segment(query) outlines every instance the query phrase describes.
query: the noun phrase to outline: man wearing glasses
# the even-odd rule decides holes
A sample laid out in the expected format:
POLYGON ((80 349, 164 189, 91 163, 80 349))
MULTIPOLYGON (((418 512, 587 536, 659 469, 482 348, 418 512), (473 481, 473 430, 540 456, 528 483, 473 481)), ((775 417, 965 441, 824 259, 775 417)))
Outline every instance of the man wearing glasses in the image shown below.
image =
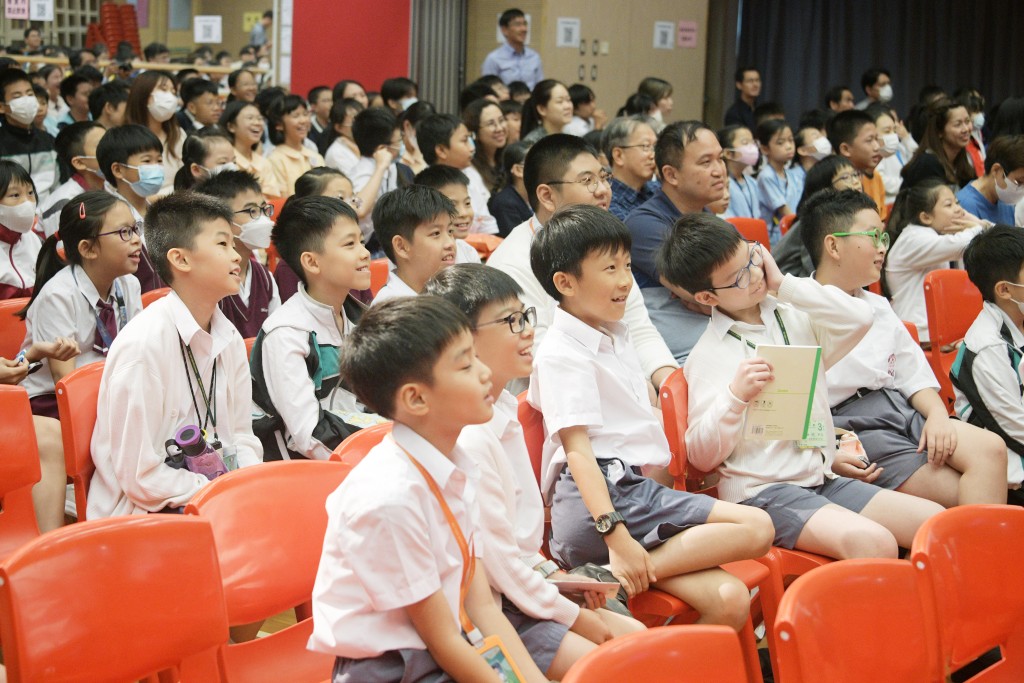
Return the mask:
POLYGON ((656 170, 655 157, 656 134, 646 116, 617 117, 605 129, 604 152, 611 166, 612 178, 611 183, 612 197, 609 211, 623 222, 633 210, 651 198, 659 188, 659 184, 653 179, 656 170))

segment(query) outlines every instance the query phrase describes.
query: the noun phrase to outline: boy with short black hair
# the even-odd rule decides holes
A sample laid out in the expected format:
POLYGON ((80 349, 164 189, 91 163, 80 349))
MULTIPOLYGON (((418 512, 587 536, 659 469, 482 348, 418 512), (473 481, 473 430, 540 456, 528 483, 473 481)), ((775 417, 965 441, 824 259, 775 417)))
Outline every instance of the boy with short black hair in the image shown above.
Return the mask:
POLYGON ((256 337, 264 322, 281 304, 277 284, 268 269, 253 257, 254 250, 270 248, 273 225, 270 216, 272 208, 263 196, 259 182, 251 173, 239 170, 227 170, 206 179, 194 188, 196 192, 213 196, 225 202, 232 211, 231 229, 234 235, 234 247, 241 257, 241 286, 237 294, 223 298, 220 303, 221 310, 244 338, 256 337))
POLYGON ((34 122, 41 107, 35 95, 32 82, 25 72, 16 68, 0 69, 0 113, 3 117, 3 124, 0 128, 0 158, 16 163, 28 170, 34 183, 38 202, 44 202, 50 193, 60 185, 54 138, 49 133, 34 128, 34 122))
POLYGON ((234 454, 240 467, 260 463, 263 451, 251 428, 251 387, 244 341, 218 308, 219 299, 239 291, 239 256, 232 247, 231 211, 216 198, 184 192, 158 200, 148 210, 145 231, 155 269, 173 290, 168 295, 150 305, 121 330, 106 359, 99 390, 96 425, 91 448, 96 468, 88 496, 88 518, 95 518, 163 511, 177 512, 209 481, 205 475, 168 465, 166 443, 185 425, 199 425, 215 448, 218 442, 225 457, 234 454))
POLYGON ((342 373, 363 403, 394 422, 393 433, 375 448, 327 500, 328 526, 313 595, 314 629, 308 647, 337 656, 333 677, 334 683, 410 680, 502 680, 474 648, 482 636, 498 636, 527 681, 534 683, 546 679, 491 596, 485 569, 477 560, 481 555, 475 464, 455 442, 466 425, 486 423, 492 416, 491 373, 475 355, 471 321, 452 304, 434 296, 390 301, 369 311, 346 342, 341 361, 342 373))
POLYGON ((621 221, 599 207, 582 205, 566 207, 554 215, 531 245, 531 266, 544 288, 559 304, 545 341, 536 355, 528 396, 530 403, 543 413, 546 433, 542 466, 542 491, 552 499, 552 554, 568 566, 611 563, 611 570, 632 597, 653 585, 684 600, 700 612, 703 622, 725 624, 739 631, 749 615, 749 594, 742 582, 717 567, 723 563, 762 556, 771 546, 772 528, 767 514, 705 496, 674 490, 660 483, 671 457, 664 432, 651 404, 645 376, 622 319, 633 280, 630 271, 631 234, 621 221))
POLYGON ((218 123, 223 109, 216 84, 202 78, 192 78, 182 83, 179 89, 184 108, 176 114, 179 125, 185 133, 189 134, 218 123))
POLYGON ((311 116, 311 129, 307 137, 316 144, 321 155, 325 155, 331 140, 331 130, 330 114, 333 104, 333 98, 332 89, 324 85, 314 87, 310 90, 307 99, 311 116))
POLYGON ((765 510, 772 518, 776 532, 774 544, 843 559, 854 557, 896 557, 898 546, 908 547, 923 521, 943 508, 936 503, 832 474, 835 449, 835 435, 825 382, 817 381, 809 404, 811 428, 806 439, 753 441, 742 438, 746 409, 774 377, 772 364, 755 354, 758 344, 821 346, 821 364, 826 370, 850 352, 872 326, 871 306, 831 286, 824 286, 808 278, 783 276, 769 253, 754 242, 745 241, 731 225, 706 214, 686 214, 675 224, 659 256, 658 269, 664 279, 693 293, 699 303, 712 307, 711 321, 684 366, 689 390, 689 426, 685 437, 689 462, 702 472, 718 471, 720 498, 765 510))
POLYGON ((881 145, 874 119, 864 111, 855 109, 840 112, 830 119, 826 124, 829 141, 835 153, 848 159, 861 176, 861 182, 864 193, 875 201, 877 209, 883 218, 887 217, 885 185, 881 175, 874 171, 882 159, 881 145))
POLYGON ((93 89, 89 95, 89 109, 91 118, 95 121, 102 124, 107 130, 123 125, 128 96, 128 87, 119 81, 112 81, 101 85, 93 89))
POLYGON ((264 445, 266 459, 328 459, 334 448, 359 427, 349 424, 363 408, 342 383, 338 367, 344 341, 364 310, 348 293, 370 287, 369 254, 362 241, 355 213, 349 205, 334 197, 310 196, 289 200, 273 228, 272 237, 279 254, 300 278, 299 290, 265 321, 252 349, 251 364, 253 377, 254 429, 264 445))
POLYGON ((61 209, 69 200, 85 191, 94 190, 103 190, 104 180, 100 173, 96 156, 98 143, 105 133, 103 126, 93 121, 83 121, 66 126, 57 136, 56 147, 59 162, 69 178, 50 195, 47 200, 39 205, 44 230, 47 237, 57 232, 61 209))
POLYGON ((453 234, 456 240, 456 263, 481 263, 477 250, 465 241, 470 232, 474 216, 474 212, 468 188, 469 180, 462 171, 448 166, 434 165, 420 172, 414 179, 415 184, 430 187, 440 192, 453 202, 456 212, 453 222, 453 234))
MULTIPOLYGON (((390 111, 384 108, 375 107, 362 110, 355 116, 352 126, 352 135, 361 155, 358 161, 349 174, 355 193, 361 195, 367 187, 377 187, 376 195, 378 199, 388 192, 398 187, 398 170, 394 162, 399 156, 401 141, 401 133, 398 121, 390 111)), ((372 212, 365 214, 360 223, 364 239, 370 244, 374 231, 372 212)))
POLYGON ((89 99, 93 86, 91 82, 82 75, 72 74, 63 79, 60 84, 60 97, 68 105, 68 109, 62 118, 46 118, 46 131, 55 137, 61 130, 72 123, 90 120, 89 99))
POLYGON ((375 231, 385 255, 396 267, 389 273, 387 284, 374 296, 373 305, 399 296, 417 296, 429 278, 440 269, 454 263, 456 250, 452 225, 456 212, 452 201, 433 188, 417 185, 413 185, 388 193, 379 199, 373 210, 373 220, 375 231))
POLYGON ((862 289, 878 281, 889 240, 873 201, 860 191, 827 189, 810 197, 801 211, 801 236, 815 265, 814 280, 824 285, 831 285, 870 305, 874 323, 856 347, 826 371, 826 383, 835 426, 857 434, 869 462, 839 450, 831 468, 838 474, 935 501, 945 507, 967 504, 1004 504, 1006 500, 1006 449, 997 437, 948 417, 946 404, 938 393, 939 385, 923 353, 885 298, 862 289))
POLYGON ((1019 204, 1024 197, 1024 135, 1001 135, 993 140, 988 148, 984 164, 985 174, 970 182, 957 192, 957 199, 964 210, 980 219, 1007 225, 1014 225, 1015 206, 1019 204))

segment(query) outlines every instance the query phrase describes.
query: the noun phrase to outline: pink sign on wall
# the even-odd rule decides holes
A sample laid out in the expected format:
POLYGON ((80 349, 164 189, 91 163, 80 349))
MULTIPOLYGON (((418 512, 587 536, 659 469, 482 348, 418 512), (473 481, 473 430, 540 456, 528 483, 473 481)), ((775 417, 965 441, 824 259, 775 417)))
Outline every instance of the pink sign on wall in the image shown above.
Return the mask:
POLYGON ((29 20, 29 4, 28 0, 5 0, 5 17, 8 19, 18 19, 29 20))
POLYGON ((681 48, 696 48, 698 44, 698 36, 697 21, 678 21, 677 46, 681 48))

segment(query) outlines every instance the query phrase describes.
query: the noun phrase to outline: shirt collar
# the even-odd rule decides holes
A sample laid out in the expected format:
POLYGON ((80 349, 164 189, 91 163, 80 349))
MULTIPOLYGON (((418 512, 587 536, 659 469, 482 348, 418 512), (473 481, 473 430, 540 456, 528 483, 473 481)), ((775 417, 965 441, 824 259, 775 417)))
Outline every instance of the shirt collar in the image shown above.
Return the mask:
POLYGON ((506 39, 506 41, 503 46, 505 49, 506 54, 510 56, 521 57, 525 55, 527 48, 525 43, 521 51, 516 51, 506 39))
MULTIPOLYGON (((97 302, 102 299, 95 287, 94 283, 80 266, 76 265, 72 265, 72 274, 79 290, 90 304, 95 307, 97 302)), ((114 290, 112 285, 111 294, 114 290)))
POLYGON ((984 302, 983 307, 990 310, 990 312, 1006 325, 1009 330, 1015 346, 1019 348, 1024 346, 1024 337, 1016 325, 1000 307, 991 302, 984 302))
MULTIPOLYGON (((712 308, 711 320, 708 326, 719 339, 723 339, 734 326, 750 327, 750 325, 738 322, 727 314, 720 311, 717 306, 712 308)), ((766 329, 770 329, 777 324, 773 315, 777 307, 777 299, 769 295, 760 304, 762 323, 766 329)))
POLYGON ((552 327, 559 330, 579 343, 596 356, 604 340, 618 344, 625 341, 626 326, 620 322, 606 322, 601 329, 593 328, 558 306, 555 309, 552 327))
POLYGON ((393 427, 392 437, 397 445, 413 456, 434 480, 441 489, 445 489, 452 475, 457 468, 455 462, 447 457, 411 428, 403 424, 396 422, 393 427))
POLYGON ((501 393, 494 404, 494 409, 492 418, 488 424, 494 434, 500 438, 509 431, 509 427, 517 424, 518 414, 518 401, 516 397, 510 393, 507 389, 503 389, 501 393))
POLYGON ((211 322, 211 328, 209 333, 201 329, 199 325, 187 307, 173 288, 165 298, 180 339, 187 346, 192 346, 194 341, 200 343, 204 352, 209 346, 209 354, 211 358, 218 356, 223 349, 227 347, 236 331, 232 323, 224 316, 219 307, 215 307, 211 322))
POLYGON ((399 296, 417 296, 418 293, 413 290, 397 273, 397 272, 393 270, 389 272, 389 276, 387 282, 387 286, 392 289, 397 290, 396 295, 399 296))
MULTIPOLYGON (((300 282, 297 290, 307 310, 317 321, 322 327, 328 330, 336 330, 337 326, 334 315, 334 309, 330 306, 314 299, 308 293, 304 285, 300 282)), ((347 332, 347 328, 349 323, 342 307, 341 314, 346 329, 339 332, 343 335, 347 332)), ((252 269, 250 266, 250 273, 252 269)))
POLYGON ((310 156, 310 151, 305 148, 305 146, 300 150, 296 150, 289 147, 282 143, 283 144, 275 146, 275 149, 280 149, 282 154, 287 157, 294 160, 301 160, 310 156))

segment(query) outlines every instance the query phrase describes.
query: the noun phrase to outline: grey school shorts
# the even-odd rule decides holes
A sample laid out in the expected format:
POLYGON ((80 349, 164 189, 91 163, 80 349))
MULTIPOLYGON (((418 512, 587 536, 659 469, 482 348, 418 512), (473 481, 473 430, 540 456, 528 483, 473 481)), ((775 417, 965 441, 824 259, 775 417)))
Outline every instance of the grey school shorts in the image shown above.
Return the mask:
POLYGON ((337 658, 331 678, 332 683, 450 683, 454 680, 441 669, 427 650, 407 649, 387 651, 373 658, 355 659, 337 658))
POLYGON ((552 664, 558 649, 570 628, 564 624, 550 620, 541 620, 528 616, 521 611, 510 601, 502 595, 502 609, 504 614, 516 631, 537 667, 543 672, 547 672, 552 664))
POLYGON ((741 504, 759 508, 768 513, 775 527, 774 545, 790 549, 794 548, 799 536, 807 522, 819 509, 829 504, 835 504, 858 514, 880 490, 877 486, 860 481, 843 477, 837 477, 815 487, 802 487, 792 484, 775 484, 764 489, 752 498, 744 500, 741 504))
MULTIPOLYGON (((680 491, 666 487, 642 475, 637 468, 626 467, 619 459, 598 460, 598 464, 604 474, 613 509, 623 515, 631 536, 649 550, 690 527, 705 523, 716 500, 707 496, 680 491)), ((593 518, 584 503, 567 466, 565 465, 555 486, 551 512, 552 536, 550 547, 553 556, 566 566, 577 567, 590 562, 601 565, 609 563, 608 550, 602 536, 596 531, 593 518)))
POLYGON ((919 469, 927 463, 927 452, 917 453, 925 421, 924 417, 897 390, 881 389, 869 393, 835 410, 833 416, 834 426, 856 432, 871 463, 878 465, 883 471, 873 483, 886 489, 897 490, 919 469))

